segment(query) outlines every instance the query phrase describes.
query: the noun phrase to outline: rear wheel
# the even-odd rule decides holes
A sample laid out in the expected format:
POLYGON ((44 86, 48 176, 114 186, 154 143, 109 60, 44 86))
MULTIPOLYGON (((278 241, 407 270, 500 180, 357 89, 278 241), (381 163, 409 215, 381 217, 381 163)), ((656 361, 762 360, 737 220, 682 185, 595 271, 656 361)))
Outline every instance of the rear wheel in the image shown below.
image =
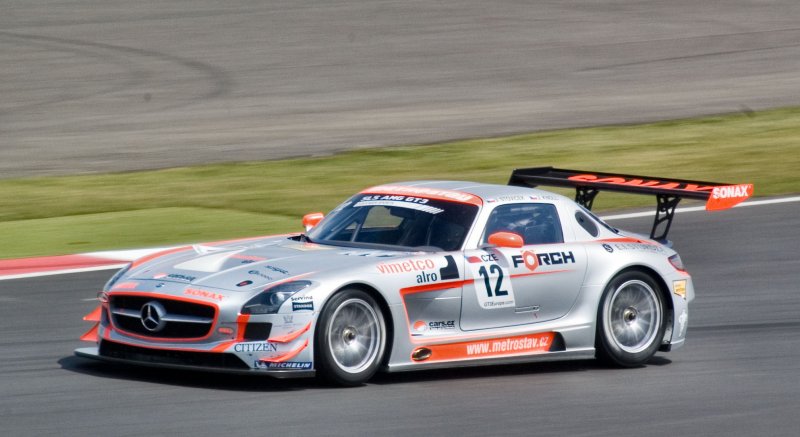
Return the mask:
POLYGON ((657 283, 647 274, 637 271, 629 271, 616 276, 607 286, 603 294, 598 312, 596 343, 598 358, 606 362, 625 367, 631 367, 643 364, 655 354, 659 347, 665 331, 665 315, 662 291, 657 283))
POLYGON ((386 330, 385 319, 375 299, 366 292, 355 289, 346 289, 333 296, 323 308, 315 335, 315 345, 317 366, 321 377, 330 382, 340 385, 358 385, 364 383, 376 373, 383 359, 386 346, 386 330))

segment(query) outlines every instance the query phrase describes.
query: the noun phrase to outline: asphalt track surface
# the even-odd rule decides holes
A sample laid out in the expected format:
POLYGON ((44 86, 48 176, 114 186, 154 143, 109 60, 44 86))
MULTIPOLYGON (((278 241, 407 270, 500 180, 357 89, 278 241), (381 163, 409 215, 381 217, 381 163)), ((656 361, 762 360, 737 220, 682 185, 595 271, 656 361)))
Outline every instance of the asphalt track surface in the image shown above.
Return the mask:
MULTIPOLYGON (((84 345, 76 339, 90 326, 80 318, 97 304, 92 299, 111 271, 0 281, 0 318, 4 330, 0 342, 0 434, 7 436, 85 435, 331 435, 440 435, 667 436, 797 436, 800 422, 796 407, 800 404, 800 302, 799 217, 796 202, 711 213, 688 213, 677 216, 671 234, 695 280, 698 294, 691 311, 688 345, 678 351, 658 354, 648 365, 633 369, 604 368, 592 361, 516 365, 379 375, 372 383, 356 388, 331 388, 310 380, 279 381, 267 378, 170 371, 153 371, 72 357, 73 349, 84 345)), ((614 225, 646 232, 650 219, 616 220, 614 225)))
POLYGON ((406 0, 402 1, 324 0, 263 1, 259 0, 4 0, 0 6, 0 178, 163 167, 233 160, 257 160, 326 153, 356 147, 429 142, 567 127, 645 121, 800 104, 800 3, 796 0, 684 0, 616 1, 406 0))

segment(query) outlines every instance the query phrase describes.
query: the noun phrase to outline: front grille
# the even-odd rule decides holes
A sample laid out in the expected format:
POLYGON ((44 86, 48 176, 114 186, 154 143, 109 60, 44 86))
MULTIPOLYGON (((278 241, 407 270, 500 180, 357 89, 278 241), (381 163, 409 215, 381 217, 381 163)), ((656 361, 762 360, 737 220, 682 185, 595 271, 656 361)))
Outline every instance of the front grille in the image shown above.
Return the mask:
POLYGON ((250 369, 246 363, 234 355, 223 353, 197 352, 152 349, 139 347, 104 340, 100 342, 99 355, 113 358, 155 364, 193 366, 211 368, 246 370, 250 369))
POLYGON ((146 296, 112 295, 109 299, 110 314, 114 327, 121 331, 147 337, 163 339, 194 339, 208 336, 212 328, 216 315, 216 308, 206 304, 146 296), (144 306, 149 303, 160 305, 164 312, 159 318, 164 320, 163 326, 155 330, 148 329, 143 322, 142 314, 144 306))

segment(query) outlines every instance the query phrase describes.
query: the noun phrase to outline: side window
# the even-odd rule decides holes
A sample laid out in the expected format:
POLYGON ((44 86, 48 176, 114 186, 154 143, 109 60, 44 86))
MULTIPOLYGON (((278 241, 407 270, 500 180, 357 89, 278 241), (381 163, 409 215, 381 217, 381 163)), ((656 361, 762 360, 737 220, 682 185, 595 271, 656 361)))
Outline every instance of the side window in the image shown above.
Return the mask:
POLYGON ((587 215, 580 211, 575 212, 575 217, 579 225, 593 237, 597 237, 599 233, 598 229, 594 221, 590 219, 587 215))
POLYGON ((563 235, 558 215, 555 206, 551 204, 529 203, 525 204, 508 204, 499 206, 491 212, 483 238, 484 243, 488 241, 489 234, 499 232, 512 232, 522 236, 525 245, 563 243, 563 235))

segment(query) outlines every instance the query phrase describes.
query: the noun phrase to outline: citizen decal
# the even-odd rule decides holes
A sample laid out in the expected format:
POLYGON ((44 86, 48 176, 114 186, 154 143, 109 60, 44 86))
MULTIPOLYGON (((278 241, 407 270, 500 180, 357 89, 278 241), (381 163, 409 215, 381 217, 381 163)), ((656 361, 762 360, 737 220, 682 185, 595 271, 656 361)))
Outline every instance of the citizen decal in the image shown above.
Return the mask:
POLYGON ((273 352, 277 351, 277 344, 269 342, 258 342, 254 343, 241 343, 234 345, 234 352, 273 352))

